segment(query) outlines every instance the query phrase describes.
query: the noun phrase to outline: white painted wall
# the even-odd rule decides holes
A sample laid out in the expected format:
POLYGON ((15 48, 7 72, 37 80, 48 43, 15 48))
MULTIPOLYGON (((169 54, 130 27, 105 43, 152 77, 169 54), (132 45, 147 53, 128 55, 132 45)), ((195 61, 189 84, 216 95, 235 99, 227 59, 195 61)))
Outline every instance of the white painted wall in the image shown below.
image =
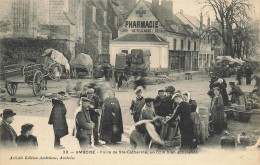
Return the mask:
POLYGON ((150 63, 150 68, 168 68, 168 61, 169 57, 168 50, 168 45, 160 45, 148 43, 110 43, 110 63, 111 65, 115 65, 116 55, 117 54, 121 53, 121 50, 128 50, 129 54, 130 53, 132 49, 137 49, 150 50, 151 54, 150 60, 151 64, 150 63))

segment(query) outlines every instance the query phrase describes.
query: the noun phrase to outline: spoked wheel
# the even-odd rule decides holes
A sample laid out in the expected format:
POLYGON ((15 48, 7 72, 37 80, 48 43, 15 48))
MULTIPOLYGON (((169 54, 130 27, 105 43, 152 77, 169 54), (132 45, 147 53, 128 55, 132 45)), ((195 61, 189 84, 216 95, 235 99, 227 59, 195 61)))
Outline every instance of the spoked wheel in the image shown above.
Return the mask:
POLYGON ((7 93, 11 96, 15 95, 15 94, 17 90, 18 83, 16 83, 6 82, 5 87, 7 91, 7 93))
POLYGON ((56 63, 54 63, 50 65, 49 68, 49 77, 53 80, 55 80, 55 73, 56 75, 55 71, 56 73, 55 68, 57 68, 57 69, 60 73, 61 76, 63 70, 61 65, 56 63))
POLYGON ((43 76, 41 71, 36 71, 33 78, 33 82, 32 86, 34 95, 37 96, 41 93, 42 88, 41 87, 43 80, 43 76))

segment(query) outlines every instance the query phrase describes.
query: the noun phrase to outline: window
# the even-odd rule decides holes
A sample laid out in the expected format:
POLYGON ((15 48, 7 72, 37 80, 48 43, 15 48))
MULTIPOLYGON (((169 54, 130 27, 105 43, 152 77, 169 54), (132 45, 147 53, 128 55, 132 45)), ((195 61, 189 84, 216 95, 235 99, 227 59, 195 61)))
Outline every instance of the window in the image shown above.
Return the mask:
POLYGON ((94 6, 92 6, 92 21, 95 22, 96 22, 96 7, 94 6))
POLYGON ((98 54, 101 54, 102 52, 102 31, 99 31, 98 34, 98 54))
POLYGON ((177 41, 178 40, 174 39, 174 46, 173 47, 175 51, 177 46, 177 41))
POLYGON ((121 54, 122 53, 128 54, 128 50, 121 50, 121 54))
POLYGON ((188 40, 188 50, 190 50, 190 40, 188 40))
POLYGON ((181 50, 183 50, 184 42, 185 41, 181 40, 181 50))
POLYGON ((196 51, 196 41, 194 41, 194 51, 196 51))
POLYGON ((118 23, 118 19, 116 15, 114 18, 114 26, 117 27, 118 23))
POLYGON ((28 31, 29 19, 29 5, 30 5, 28 0, 20 1, 21 0, 14 2, 12 7, 13 9, 13 16, 14 22, 13 29, 14 27, 14 32, 26 32, 28 31))
POLYGON ((107 11, 104 11, 104 24, 106 27, 107 23, 107 11))

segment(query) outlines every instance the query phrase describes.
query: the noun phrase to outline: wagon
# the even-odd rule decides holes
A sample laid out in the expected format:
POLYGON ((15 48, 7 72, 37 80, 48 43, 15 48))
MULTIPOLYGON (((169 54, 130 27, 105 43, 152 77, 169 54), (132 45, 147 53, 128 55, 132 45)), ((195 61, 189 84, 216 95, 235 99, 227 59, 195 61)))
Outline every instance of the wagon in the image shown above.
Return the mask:
POLYGON ((61 75, 62 73, 64 68, 69 71, 70 70, 70 66, 68 61, 64 55, 60 52, 54 49, 50 48, 51 49, 46 49, 43 55, 40 56, 44 57, 44 61, 41 63, 43 63, 43 67, 46 71, 48 73, 48 77, 53 80, 55 80, 55 68, 57 68, 61 75))
POLYGON ((34 96, 38 96, 41 92, 42 89, 41 86, 43 82, 43 78, 47 75, 43 75, 42 71, 43 69, 41 64, 34 64, 26 65, 22 70, 19 64, 12 64, 14 65, 10 65, 4 66, 4 73, 5 87, 7 91, 8 94, 12 96, 15 95, 16 92, 18 88, 18 84, 23 83, 25 83, 31 86, 33 91, 34 96))

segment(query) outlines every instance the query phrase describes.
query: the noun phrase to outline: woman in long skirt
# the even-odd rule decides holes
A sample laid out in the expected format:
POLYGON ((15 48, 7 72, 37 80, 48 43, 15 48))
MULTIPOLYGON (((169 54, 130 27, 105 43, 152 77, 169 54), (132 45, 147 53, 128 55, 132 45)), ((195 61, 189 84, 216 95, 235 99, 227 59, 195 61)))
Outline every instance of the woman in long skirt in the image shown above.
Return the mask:
POLYGON ((111 91, 108 93, 109 97, 104 100, 103 108, 103 112, 101 118, 100 132, 100 136, 101 140, 105 141, 107 144, 111 143, 115 143, 121 141, 121 136, 123 132, 123 126, 121 110, 120 105, 118 100, 115 96, 115 92, 111 91))
POLYGON ((220 89, 219 87, 215 87, 213 90, 214 92, 214 96, 212 101, 211 112, 211 116, 213 124, 214 130, 217 133, 221 133, 222 129, 223 129, 224 117, 224 111, 223 100, 222 96, 219 91, 220 91, 220 89))

